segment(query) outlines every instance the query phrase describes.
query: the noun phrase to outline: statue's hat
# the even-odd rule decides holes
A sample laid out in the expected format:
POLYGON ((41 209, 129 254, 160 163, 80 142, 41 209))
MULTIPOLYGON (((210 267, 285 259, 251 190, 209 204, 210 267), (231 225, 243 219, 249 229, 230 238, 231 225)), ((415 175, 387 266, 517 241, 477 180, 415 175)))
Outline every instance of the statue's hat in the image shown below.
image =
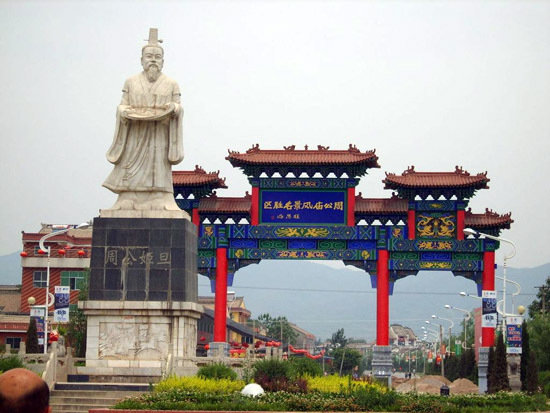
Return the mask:
POLYGON ((143 46, 142 50, 146 47, 157 47, 163 49, 160 44, 164 41, 160 39, 158 39, 158 29, 156 28, 150 28, 149 31, 149 38, 145 40, 148 42, 145 46, 143 46))

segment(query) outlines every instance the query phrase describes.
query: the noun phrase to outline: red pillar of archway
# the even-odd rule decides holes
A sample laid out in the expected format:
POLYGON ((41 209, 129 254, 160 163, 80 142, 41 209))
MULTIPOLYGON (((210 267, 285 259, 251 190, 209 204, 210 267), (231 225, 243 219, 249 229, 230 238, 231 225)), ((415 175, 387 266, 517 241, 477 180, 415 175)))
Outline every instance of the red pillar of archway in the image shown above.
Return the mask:
POLYGON ((388 262, 389 254, 387 250, 378 250, 377 271, 377 339, 376 344, 379 346, 389 346, 389 277, 388 262))
MULTIPOLYGON (((482 278, 482 290, 488 290, 495 291, 495 252, 489 251, 485 251, 483 257, 483 262, 484 264, 482 278)), ((494 339, 495 329, 490 327, 482 327, 482 340, 481 347, 490 347, 494 346, 494 339)))
POLYGON ((226 318, 227 296, 227 274, 228 270, 227 259, 227 248, 216 248, 216 281, 214 319, 214 342, 226 342, 226 318))

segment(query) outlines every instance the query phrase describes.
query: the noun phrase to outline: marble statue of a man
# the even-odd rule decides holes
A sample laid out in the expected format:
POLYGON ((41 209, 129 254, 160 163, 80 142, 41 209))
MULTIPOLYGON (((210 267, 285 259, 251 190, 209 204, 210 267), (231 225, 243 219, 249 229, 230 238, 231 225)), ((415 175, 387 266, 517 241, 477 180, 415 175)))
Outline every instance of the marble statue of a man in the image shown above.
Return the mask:
POLYGON ((111 209, 102 210, 100 216, 105 217, 189 217, 186 213, 178 208, 173 196, 171 165, 178 164, 183 158, 182 120, 183 110, 180 101, 180 91, 177 83, 162 73, 164 52, 159 43, 156 29, 151 29, 148 44, 143 47, 141 61, 144 71, 127 79, 124 85, 122 100, 117 110, 115 132, 113 142, 107 153, 107 158, 115 167, 102 185, 118 194, 118 199, 111 209))

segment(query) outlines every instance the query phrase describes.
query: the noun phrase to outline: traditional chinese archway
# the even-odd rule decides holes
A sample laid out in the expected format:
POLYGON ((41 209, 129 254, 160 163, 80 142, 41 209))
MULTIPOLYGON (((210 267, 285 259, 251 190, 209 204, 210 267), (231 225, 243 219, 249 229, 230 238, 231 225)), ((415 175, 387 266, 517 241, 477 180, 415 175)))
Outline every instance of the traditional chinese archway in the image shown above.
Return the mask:
MULTIPOLYGON (((173 171, 175 197, 179 206, 190 213, 199 233, 198 258, 199 272, 209 278, 215 292, 215 313, 214 342, 224 346, 226 341, 226 313, 227 287, 232 285, 233 277, 238 269, 264 259, 340 260, 368 272, 377 294, 377 335, 372 369, 382 376, 391 374, 391 361, 389 343, 389 297, 397 280, 422 270, 452 271, 455 276, 463 276, 476 282, 480 295, 482 290, 494 290, 495 250, 500 246, 496 240, 465 238, 463 229, 469 227, 495 236, 512 224, 511 214, 500 215, 489 210, 484 213, 473 213, 466 207, 478 189, 487 189, 489 180, 485 172, 472 175, 458 167, 449 172, 417 172, 412 166, 400 175, 388 173, 383 181, 385 188, 395 191, 390 198, 364 198, 355 191, 361 177, 371 168, 379 168, 376 151, 362 152, 351 144, 347 150, 333 150, 320 146, 315 150, 286 147, 282 150, 261 150, 257 144, 244 153, 230 152, 226 159, 235 167, 241 168, 251 184, 251 192, 242 197, 218 197, 213 190, 227 187, 217 173, 207 173, 198 167, 193 171, 173 171)), ((482 347, 494 346, 494 328, 483 328, 482 347)))

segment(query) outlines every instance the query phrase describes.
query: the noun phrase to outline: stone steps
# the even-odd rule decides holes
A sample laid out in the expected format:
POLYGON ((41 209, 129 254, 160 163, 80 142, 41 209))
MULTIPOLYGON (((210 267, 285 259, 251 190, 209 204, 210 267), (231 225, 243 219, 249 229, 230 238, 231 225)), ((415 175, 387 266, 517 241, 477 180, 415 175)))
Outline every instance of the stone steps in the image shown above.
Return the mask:
POLYGON ((87 412, 91 409, 106 408, 111 407, 119 401, 127 397, 133 397, 150 390, 149 386, 141 384, 119 383, 56 383, 55 388, 50 395, 50 405, 52 408, 52 413, 78 413, 87 412))

